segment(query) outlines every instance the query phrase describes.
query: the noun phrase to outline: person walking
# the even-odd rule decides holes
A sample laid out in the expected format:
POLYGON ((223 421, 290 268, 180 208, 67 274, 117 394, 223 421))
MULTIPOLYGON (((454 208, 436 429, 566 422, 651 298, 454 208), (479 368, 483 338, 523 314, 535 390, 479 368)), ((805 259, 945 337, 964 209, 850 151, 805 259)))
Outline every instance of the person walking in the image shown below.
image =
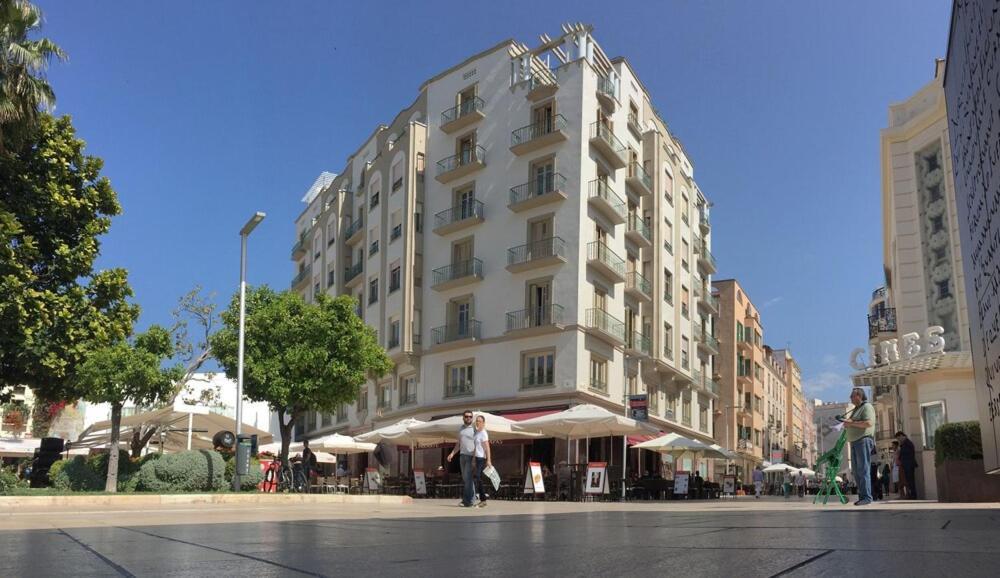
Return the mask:
POLYGON ((879 477, 880 468, 878 463, 873 461, 870 465, 870 482, 872 491, 873 501, 878 501, 883 499, 879 477))
POLYGON ((870 473, 870 465, 871 455, 874 450, 875 412, 873 406, 868 402, 866 394, 862 388, 857 387, 852 390, 850 398, 854 408, 843 420, 844 425, 847 429, 847 441, 850 445, 852 465, 859 499, 855 502, 855 506, 863 506, 871 504, 873 500, 870 473))
POLYGON ((805 495, 805 482, 806 478, 805 474, 800 471, 795 479, 795 485, 797 489, 798 496, 801 500, 805 495))
POLYGON ((894 492, 897 493, 899 499, 903 499, 904 493, 901 466, 900 468, 899 449, 899 442, 895 440, 892 443, 891 451, 892 455, 892 463, 891 480, 894 492))
POLYGON ((882 493, 884 499, 889 499, 890 489, 891 471, 890 467, 888 463, 884 463, 882 467, 881 473, 881 477, 880 481, 882 486, 882 493))
POLYGON ((782 489, 783 495, 786 500, 790 498, 791 490, 791 477, 790 470, 785 470, 783 474, 782 489))
POLYGON ((473 474, 475 451, 475 431, 473 423, 473 413, 467 409, 463 414, 463 424, 458 431, 458 440, 453 449, 446 458, 449 463, 457 453, 460 458, 460 466, 463 483, 462 507, 474 507, 475 493, 473 474))
POLYGON ((759 465, 754 470, 752 474, 752 480, 754 485, 755 491, 755 495, 756 499, 760 499, 763 487, 764 475, 759 465))
POLYGON ((480 415, 475 417, 475 433, 474 437, 476 469, 475 481, 479 499, 478 506, 484 508, 487 504, 487 495, 482 478, 484 469, 488 466, 492 466, 489 439, 485 424, 485 416, 480 415))
POLYGON ((915 471, 917 464, 915 458, 915 448, 913 443, 906 435, 903 431, 897 431, 895 435, 896 439, 899 443, 899 461, 901 469, 901 482, 905 487, 907 494, 906 499, 918 499, 917 495, 915 471))

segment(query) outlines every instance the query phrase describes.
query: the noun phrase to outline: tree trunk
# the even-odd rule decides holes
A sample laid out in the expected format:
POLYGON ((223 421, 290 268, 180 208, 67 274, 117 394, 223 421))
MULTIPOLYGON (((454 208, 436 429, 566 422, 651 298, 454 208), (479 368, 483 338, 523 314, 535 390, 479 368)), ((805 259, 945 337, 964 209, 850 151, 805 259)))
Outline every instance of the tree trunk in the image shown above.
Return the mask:
POLYGON ((296 415, 294 412, 290 415, 287 424, 285 421, 285 414, 284 410, 279 410, 278 413, 281 441, 280 460, 283 465, 288 464, 288 456, 293 426, 296 415))
POLYGON ((117 492, 119 452, 120 426, 122 414, 122 404, 116 403, 112 404, 111 427, 111 434, 109 446, 108 466, 105 491, 111 493, 117 492))
POLYGON ((141 451, 145 448, 149 441, 157 432, 158 427, 144 425, 134 429, 130 445, 131 451, 131 457, 137 459, 141 457, 141 451))

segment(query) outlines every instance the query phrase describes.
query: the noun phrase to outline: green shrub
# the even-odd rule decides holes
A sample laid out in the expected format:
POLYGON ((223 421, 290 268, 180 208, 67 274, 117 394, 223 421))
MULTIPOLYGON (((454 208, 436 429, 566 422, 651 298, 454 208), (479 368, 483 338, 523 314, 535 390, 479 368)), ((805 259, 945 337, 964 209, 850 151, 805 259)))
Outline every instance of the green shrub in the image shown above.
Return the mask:
MULTIPOLYGON (((105 489, 107 474, 108 454, 102 453, 88 456, 76 456, 68 460, 61 460, 55 463, 49 473, 49 478, 55 488, 66 491, 101 491, 105 489)), ((131 460, 127 452, 121 450, 119 454, 117 491, 122 492, 128 492, 135 491, 140 462, 131 460)))
POLYGON ((13 492, 15 489, 20 488, 28 487, 28 482, 19 478, 16 472, 5 468, 0 468, 0 495, 5 495, 13 492))
POLYGON ((953 460, 978 460, 983 458, 980 424, 976 421, 965 421, 945 424, 939 427, 934 434, 935 452, 935 463, 939 464, 953 460))
MULTIPOLYGON (((241 478, 241 489, 245 491, 255 490, 257 486, 263 479, 263 474, 260 468, 260 462, 258 458, 251 458, 248 475, 241 478)), ((235 455, 231 454, 225 457, 225 471, 226 487, 231 489, 236 462, 235 455)))
POLYGON ((225 464, 222 457, 218 452, 206 450, 196 450, 163 455, 158 458, 151 459, 140 466, 136 488, 140 491, 168 492, 209 491, 220 490, 225 487, 225 464))

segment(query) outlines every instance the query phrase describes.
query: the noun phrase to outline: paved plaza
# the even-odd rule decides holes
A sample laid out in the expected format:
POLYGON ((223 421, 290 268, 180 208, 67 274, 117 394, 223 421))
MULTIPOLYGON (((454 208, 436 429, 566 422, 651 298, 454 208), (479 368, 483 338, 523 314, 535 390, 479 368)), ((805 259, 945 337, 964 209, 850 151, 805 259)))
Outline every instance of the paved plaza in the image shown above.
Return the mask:
POLYGON ((885 503, 863 509, 840 505, 814 506, 806 502, 743 499, 734 501, 646 503, 568 503, 492 502, 484 509, 460 509, 453 501, 419 500, 409 504, 210 505, 163 507, 152 510, 107 507, 33 512, 22 509, 0 515, 0 576, 331 576, 356 575, 401 576, 571 576, 624 574, 642 576, 833 576, 848 575, 909 576, 995 576, 1000 565, 1000 505, 943 505, 931 503, 885 503))

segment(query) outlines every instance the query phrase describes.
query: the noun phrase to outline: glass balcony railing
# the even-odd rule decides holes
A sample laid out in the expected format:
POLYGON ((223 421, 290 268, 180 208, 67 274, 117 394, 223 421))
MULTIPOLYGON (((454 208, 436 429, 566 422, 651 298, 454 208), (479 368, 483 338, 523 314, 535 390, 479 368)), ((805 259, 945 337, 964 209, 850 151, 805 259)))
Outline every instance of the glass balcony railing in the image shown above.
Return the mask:
POLYGON ((635 289, 648 297, 652 297, 652 285, 650 281, 636 271, 627 272, 626 279, 626 289, 635 289))
POLYGON ((618 275, 624 277, 625 273, 625 261, 615 253, 604 243, 599 241, 588 243, 588 260, 600 262, 618 275))
POLYGON ((625 324, 602 309, 592 308, 586 311, 586 323, 588 327, 596 329, 621 341, 625 340, 625 324))
POLYGON ((607 182, 599 179, 595 179, 589 183, 589 198, 595 198, 600 199, 607 203, 611 209, 619 218, 624 219, 626 215, 626 205, 622 198, 617 195, 607 182))
POLYGON ((524 201, 551 193, 557 191, 565 190, 566 179, 561 173, 548 173, 529 182, 510 188, 509 205, 515 205, 524 201))
POLYGON ((514 331, 563 323, 563 314, 564 310, 561 305, 553 304, 549 304, 506 313, 506 332, 514 331))
POLYGON ((476 218, 480 219, 484 218, 484 204, 480 201, 474 199, 456 205, 449 209, 440 212, 435 215, 435 229, 439 228, 468 219, 476 218))
POLYGON ((481 336, 481 325, 479 321, 474 319, 469 319, 463 321, 450 323, 445 325, 433 328, 432 333, 433 344, 435 345, 467 339, 479 339, 481 336))
POLYGON ((511 136, 511 146, 513 147, 530 141, 551 133, 565 129, 567 122, 565 118, 558 114, 553 117, 512 131, 511 136))
POLYGON ((563 239, 559 237, 551 237, 523 245, 517 246, 508 250, 508 266, 522 264, 537 260, 553 257, 565 257, 565 244, 563 239))
POLYGON ((638 162, 631 162, 629 166, 629 177, 638 180, 644 185, 647 190, 652 191, 653 186, 651 177, 638 162))
POLYGON ((597 79, 597 92, 615 99, 617 98, 617 93, 614 82, 610 78, 602 76, 597 79))
POLYGON ((433 285, 437 286, 451 281, 471 276, 482 278, 482 261, 477 258, 467 260, 458 262, 442 267, 433 270, 433 285))
POLYGON ((441 113, 441 124, 444 125, 466 116, 475 112, 482 112, 485 104, 484 100, 478 96, 467 100, 454 107, 447 109, 441 113))
POLYGON ((628 217, 628 232, 638 232, 642 237, 648 241, 651 241, 651 235, 650 228, 640 216, 636 214, 630 214, 628 217))
POLYGON ((436 163, 438 176, 462 167, 476 163, 484 163, 485 159, 485 150, 481 145, 474 148, 464 150, 458 154, 446 158, 441 160, 436 163))

